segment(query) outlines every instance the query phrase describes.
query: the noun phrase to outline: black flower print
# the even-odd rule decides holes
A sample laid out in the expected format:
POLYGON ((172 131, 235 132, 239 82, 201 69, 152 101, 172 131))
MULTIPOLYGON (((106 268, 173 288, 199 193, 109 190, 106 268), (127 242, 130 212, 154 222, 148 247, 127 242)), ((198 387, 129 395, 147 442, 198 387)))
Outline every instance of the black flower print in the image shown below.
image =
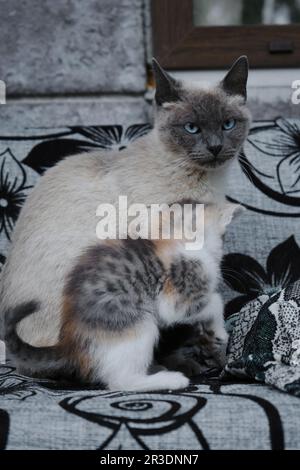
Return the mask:
POLYGON ((253 127, 244 148, 244 153, 241 157, 240 162, 244 172, 255 186, 269 197, 279 202, 290 205, 300 205, 300 130, 299 121, 287 120, 279 117, 274 124, 264 126, 260 125, 253 127))
POLYGON ((79 134, 85 136, 96 144, 100 148, 104 149, 117 150, 121 150, 127 147, 129 143, 144 135, 148 133, 151 128, 151 126, 147 124, 141 125, 133 125, 124 130, 123 127, 118 125, 114 126, 104 126, 74 127, 72 129, 79 134))
POLYGON ((0 274, 1 272, 6 259, 5 256, 4 257, 1 253, 0 256, 0 274))
POLYGON ((78 391, 78 386, 76 387, 70 383, 48 379, 36 378, 30 377, 17 373, 15 367, 5 364, 0 364, 0 401, 4 402, 6 400, 13 400, 24 401, 37 395, 45 395, 54 397, 64 395, 73 391, 78 391))
POLYGON ((41 174, 47 169, 53 166, 66 157, 98 149, 115 150, 121 150, 127 147, 129 143, 148 133, 151 128, 148 124, 142 124, 140 125, 134 125, 130 126, 126 129, 119 125, 111 126, 91 126, 85 127, 79 126, 71 127, 68 133, 63 136, 52 136, 48 139, 43 139, 43 141, 34 146, 22 162, 41 174))
POLYGON ((93 150, 97 147, 95 144, 82 140, 71 138, 63 138, 55 139, 51 138, 39 143, 33 147, 24 160, 23 163, 33 169, 41 175, 48 169, 55 165, 64 158, 73 155, 93 150))
POLYGON ((36 382, 31 378, 20 375, 16 373, 16 368, 11 365, 7 363, 8 364, 0 364, 0 399, 3 403, 5 400, 19 400, 23 401, 30 397, 34 396, 37 393, 34 386, 36 382))
POLYGON ((163 394, 158 392, 149 394, 139 393, 129 393, 109 392, 95 395, 76 397, 68 397, 61 401, 60 405, 63 409, 84 419, 97 424, 110 430, 106 439, 100 444, 99 449, 120 449, 120 443, 124 438, 128 442, 132 442, 130 448, 143 449, 148 449, 147 436, 164 434, 178 429, 187 424, 193 433, 198 447, 208 450, 208 445, 201 431, 192 419, 206 403, 206 399, 198 395, 194 397, 183 392, 179 395, 175 393, 163 394), (100 397, 102 403, 101 410, 98 405, 100 397))
POLYGON ((300 278, 300 249, 293 235, 286 240, 272 249, 267 259, 265 268, 253 258, 247 255, 236 253, 231 253, 224 256, 222 264, 222 271, 223 277, 227 285, 235 291, 241 294, 229 302, 226 306, 225 315, 228 316, 239 311, 247 302, 263 294, 272 295, 300 278))
POLYGON ((300 129, 298 121, 292 122, 294 121, 281 118, 275 119, 275 124, 271 127, 267 126, 268 133, 272 135, 267 140, 264 135, 265 127, 255 128, 252 129, 249 139, 250 143, 264 153, 268 155, 278 157, 296 155, 300 156, 300 129))
POLYGON ((0 450, 4 450, 6 448, 9 431, 9 416, 8 412, 2 409, 0 409, 0 450))
POLYGON ((2 380, 4 376, 5 377, 15 372, 16 368, 11 365, 5 364, 0 364, 0 377, 2 380))
POLYGON ((19 376, 15 374, 12 374, 6 377, 0 379, 0 396, 3 400, 4 397, 9 400, 15 399, 23 401, 30 397, 35 395, 36 393, 33 387, 28 386, 29 384, 25 377, 19 376))
POLYGON ((19 400, 23 401, 27 398, 35 395, 35 391, 33 386, 34 382, 33 379, 20 375, 16 373, 16 368, 9 364, 0 364, 0 400, 4 403, 4 399, 11 400, 19 400))
POLYGON ((10 240, 11 233, 20 211, 23 204, 31 187, 26 185, 26 173, 21 163, 13 155, 9 148, 7 150, 0 154, 0 233, 4 233, 7 239, 10 240))
POLYGON ((282 390, 300 397, 300 282, 299 280, 269 298, 266 294, 246 304, 238 314, 233 316, 233 328, 229 341, 227 362, 225 370, 233 375, 245 375, 274 386, 282 390))

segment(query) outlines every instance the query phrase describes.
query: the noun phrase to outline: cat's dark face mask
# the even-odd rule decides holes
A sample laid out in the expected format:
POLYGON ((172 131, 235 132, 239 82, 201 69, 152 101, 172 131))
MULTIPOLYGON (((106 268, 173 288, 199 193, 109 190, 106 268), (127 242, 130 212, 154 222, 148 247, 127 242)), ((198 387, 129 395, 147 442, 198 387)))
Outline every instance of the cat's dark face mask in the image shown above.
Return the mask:
POLYGON ((157 106, 157 114, 156 125, 161 140, 170 151, 184 159, 182 163, 206 169, 212 169, 220 166, 232 159, 238 154, 248 134, 250 122, 250 114, 245 105, 246 99, 246 87, 248 72, 248 60, 242 56, 233 66, 219 85, 213 88, 207 89, 189 86, 177 81, 168 74, 154 60, 153 65, 157 86, 155 98, 157 106))

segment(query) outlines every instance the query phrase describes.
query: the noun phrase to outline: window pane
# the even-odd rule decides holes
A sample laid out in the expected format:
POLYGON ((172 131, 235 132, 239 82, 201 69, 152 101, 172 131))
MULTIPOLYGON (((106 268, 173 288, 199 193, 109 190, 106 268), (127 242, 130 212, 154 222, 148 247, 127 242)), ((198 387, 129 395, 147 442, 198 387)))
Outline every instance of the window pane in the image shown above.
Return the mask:
POLYGON ((228 26, 232 25, 255 24, 283 24, 300 23, 300 0, 212 0, 193 0, 194 10, 194 22, 196 26, 212 26, 223 25, 228 26))

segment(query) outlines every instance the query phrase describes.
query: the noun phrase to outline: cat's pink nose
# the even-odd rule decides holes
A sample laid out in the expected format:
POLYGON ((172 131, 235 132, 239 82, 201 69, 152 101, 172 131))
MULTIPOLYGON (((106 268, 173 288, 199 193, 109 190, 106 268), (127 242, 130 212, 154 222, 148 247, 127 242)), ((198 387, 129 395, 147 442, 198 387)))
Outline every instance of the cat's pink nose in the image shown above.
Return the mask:
POLYGON ((222 145, 212 145, 214 146, 209 146, 208 148, 209 152, 213 154, 215 157, 219 154, 222 149, 222 145))

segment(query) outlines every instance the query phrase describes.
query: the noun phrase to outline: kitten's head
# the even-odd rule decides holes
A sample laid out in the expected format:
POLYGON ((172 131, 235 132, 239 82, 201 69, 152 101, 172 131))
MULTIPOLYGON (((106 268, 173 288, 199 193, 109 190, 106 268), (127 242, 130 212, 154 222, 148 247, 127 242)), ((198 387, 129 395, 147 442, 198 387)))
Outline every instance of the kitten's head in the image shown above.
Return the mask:
POLYGON ((153 66, 156 82, 156 91, 155 98, 157 111, 155 125, 160 139, 166 147, 176 155, 182 157, 196 167, 211 169, 218 167, 233 158, 237 155, 247 136, 251 119, 249 111, 246 106, 246 88, 248 73, 248 59, 243 55, 233 65, 223 80, 217 86, 207 89, 194 86, 176 80, 163 70, 157 61, 153 58, 153 66))

